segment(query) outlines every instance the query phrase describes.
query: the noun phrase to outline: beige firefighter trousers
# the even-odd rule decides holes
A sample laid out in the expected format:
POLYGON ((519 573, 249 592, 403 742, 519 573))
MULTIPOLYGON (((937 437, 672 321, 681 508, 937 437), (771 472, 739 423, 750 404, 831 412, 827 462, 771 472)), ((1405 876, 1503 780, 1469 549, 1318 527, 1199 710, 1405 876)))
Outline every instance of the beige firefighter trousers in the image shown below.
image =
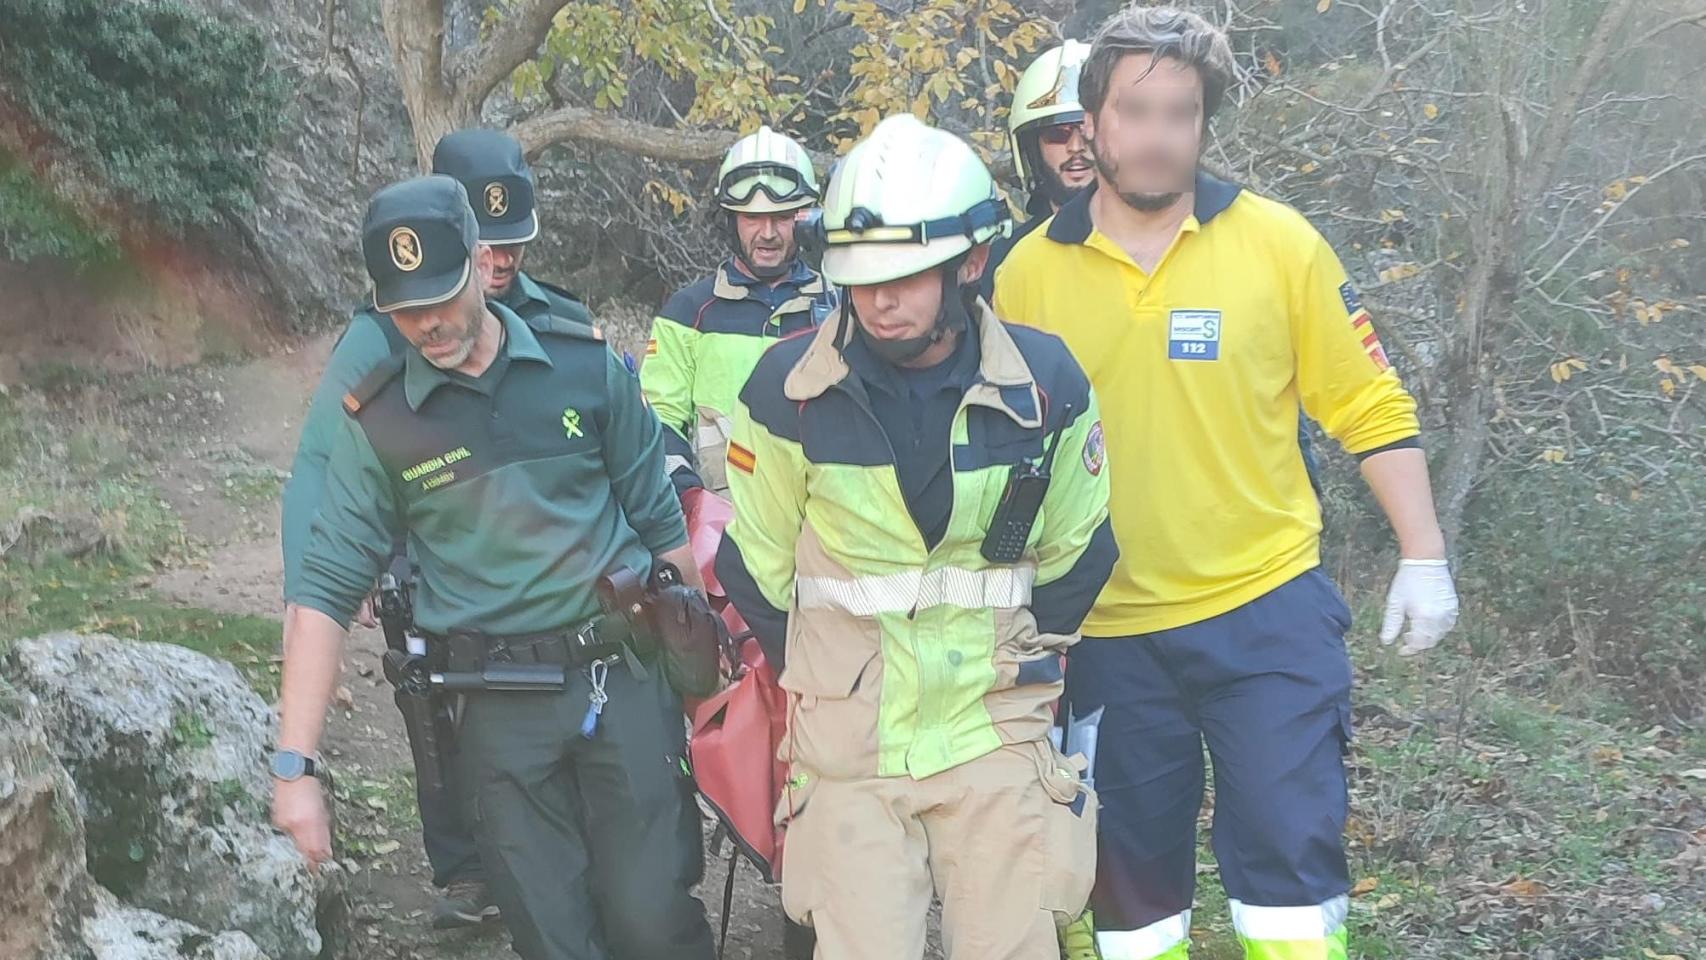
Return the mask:
POLYGON ((781 811, 788 820, 783 869, 783 904, 790 917, 817 930, 817 960, 918 960, 925 949, 927 914, 934 894, 942 901, 942 933, 948 960, 1057 960, 1057 928, 1083 911, 1095 874, 1096 797, 1077 772, 1082 760, 1065 758, 1046 741, 1010 745, 924 780, 899 777, 828 781, 797 765, 781 811))

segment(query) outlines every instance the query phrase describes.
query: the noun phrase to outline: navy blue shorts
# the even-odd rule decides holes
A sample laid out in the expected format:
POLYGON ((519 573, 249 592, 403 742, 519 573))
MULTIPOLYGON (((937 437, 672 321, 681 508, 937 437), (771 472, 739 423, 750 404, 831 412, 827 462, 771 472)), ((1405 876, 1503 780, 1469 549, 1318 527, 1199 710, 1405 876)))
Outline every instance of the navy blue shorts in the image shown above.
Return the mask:
POLYGON ((1081 720, 1100 710, 1092 775, 1101 801, 1098 879, 1091 902, 1099 930, 1133 931, 1189 911, 1194 896, 1196 825, 1204 788, 1204 742, 1213 761, 1215 792, 1212 845, 1228 897, 1251 905, 1296 906, 1318 904, 1347 893, 1349 882, 1342 840, 1348 801, 1343 755, 1350 738, 1351 669, 1344 640, 1352 618, 1340 593, 1325 574, 1316 569, 1231 612, 1189 626, 1126 638, 1086 638, 1070 651, 1066 692, 1071 717, 1081 720))

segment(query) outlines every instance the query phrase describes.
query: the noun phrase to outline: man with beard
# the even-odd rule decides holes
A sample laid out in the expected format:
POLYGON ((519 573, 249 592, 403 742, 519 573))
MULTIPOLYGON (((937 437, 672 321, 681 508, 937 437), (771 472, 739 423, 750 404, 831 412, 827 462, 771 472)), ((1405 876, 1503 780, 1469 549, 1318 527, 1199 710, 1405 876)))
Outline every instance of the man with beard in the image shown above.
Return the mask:
MULTIPOLYGON (((539 234, 532 173, 516 140, 496 130, 472 129, 449 133, 434 148, 434 171, 455 177, 477 204, 475 214, 482 243, 489 246, 495 267, 483 281, 485 296, 506 306, 531 325, 545 327, 559 320, 589 325, 592 318, 584 305, 560 289, 535 280, 519 269, 526 244, 539 234)), ((343 419, 342 397, 388 357, 401 355, 410 345, 394 323, 370 302, 357 308, 328 360, 305 417, 289 480, 283 489, 281 532, 286 597, 293 594, 300 584, 302 554, 324 490, 328 456, 343 419)), ((443 891, 430 912, 434 928, 445 929, 476 925, 497 915, 453 775, 439 791, 417 777, 417 794, 424 844, 436 887, 443 891)), ((392 567, 401 582, 410 579, 409 562, 400 549, 392 567)), ((355 619, 367 627, 375 626, 370 603, 363 604, 355 619)))
POLYGON ((347 624, 402 539, 420 570, 414 611, 436 673, 485 679, 459 688, 453 761, 470 790, 480 855, 518 954, 527 960, 710 960, 714 952, 702 905, 692 894, 701 841, 676 829, 685 819, 681 704, 621 613, 601 613, 597 581, 626 570, 644 582, 664 562, 700 586, 681 510, 663 470, 662 430, 643 402, 637 380, 591 328, 565 320, 534 326, 483 293, 495 263, 459 181, 430 175, 383 188, 369 204, 361 244, 377 311, 388 316, 411 346, 383 362, 346 395, 321 502, 306 546, 286 623, 273 815, 311 864, 331 857, 330 826, 315 753, 338 674, 347 624))
POLYGON ((1015 170, 1028 193, 1025 209, 1029 219, 1014 228, 1010 236, 996 240, 991 246, 990 263, 980 283, 980 294, 991 299, 996 271, 1016 244, 1060 209, 1077 191, 1095 180, 1095 170, 1082 129, 1083 112, 1077 98, 1079 72, 1090 45, 1069 39, 1063 45, 1041 53, 1022 74, 1015 88, 1009 116, 1010 142, 1015 170))
POLYGON ((933 893, 941 901, 942 940, 949 960, 1056 960, 1056 923, 1080 912, 1093 875, 1095 799, 1048 737, 1066 650, 1113 564, 1115 549, 1107 517, 1108 479, 1096 398, 1060 339, 999 322, 975 292, 991 239, 1005 232, 1011 216, 982 160, 959 138, 900 113, 886 119, 852 149, 828 186, 823 214, 824 273, 847 297, 814 333, 789 339, 766 352, 740 395, 727 459, 736 515, 719 547, 716 572, 788 691, 783 902, 791 917, 816 929, 820 960, 920 960, 933 893))
POLYGON ((498 300, 527 322, 546 314, 583 323, 593 322, 587 306, 567 290, 533 278, 521 269, 528 244, 539 235, 534 175, 525 161, 520 145, 511 135, 497 130, 476 128, 456 131, 444 136, 435 147, 431 172, 452 176, 464 185, 481 226, 481 241, 491 247, 494 261, 493 280, 486 296, 498 300))
POLYGON ((997 282, 1000 315, 1062 335, 1103 397, 1114 494, 1112 514, 1122 557, 1070 656, 1066 697, 1069 730, 1097 730, 1092 779, 1104 802, 1094 914, 1101 955, 1112 960, 1182 960, 1187 954, 1195 876, 1195 826, 1204 788, 1203 743, 1211 754, 1216 784, 1213 845, 1236 928, 1249 958, 1344 960, 1349 883, 1342 839, 1348 798, 1342 756, 1350 737, 1349 609, 1320 567, 1320 515, 1296 437, 1300 406, 1353 456, 1394 529, 1401 559, 1389 592, 1380 639, 1392 643, 1410 621, 1401 654, 1433 647, 1456 622, 1457 600, 1434 510, 1414 402, 1390 367, 1358 294, 1327 242, 1296 211, 1199 170, 1208 125, 1236 74, 1225 36, 1199 16, 1171 8, 1133 6, 1103 25, 1081 72, 1079 95, 1097 169, 1097 182, 1014 249, 997 282))
POLYGON ((725 489, 724 454, 730 421, 739 392, 764 351, 779 339, 810 328, 827 316, 834 303, 833 293, 822 277, 801 259, 795 235, 795 221, 818 200, 819 190, 810 156, 799 143, 766 127, 734 143, 719 170, 716 200, 732 255, 710 275, 673 294, 655 319, 640 376, 646 397, 666 429, 668 468, 679 493, 695 487, 725 489))

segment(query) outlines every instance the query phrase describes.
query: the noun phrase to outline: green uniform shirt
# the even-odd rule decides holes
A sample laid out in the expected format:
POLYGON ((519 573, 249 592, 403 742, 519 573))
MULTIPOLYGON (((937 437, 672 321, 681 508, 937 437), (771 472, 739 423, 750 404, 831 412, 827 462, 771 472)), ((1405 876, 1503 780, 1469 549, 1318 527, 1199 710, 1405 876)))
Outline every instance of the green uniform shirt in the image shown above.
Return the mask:
POLYGON ((321 505, 304 551, 298 588, 288 599, 346 623, 404 535, 420 573, 415 610, 417 625, 430 632, 480 631, 494 635, 532 634, 570 626, 597 614, 595 583, 601 574, 626 566, 647 574, 654 555, 686 543, 685 523, 663 468, 662 429, 642 401, 637 379, 585 325, 560 322, 537 332, 507 308, 493 302, 507 339, 492 367, 477 380, 438 370, 413 350, 381 367, 344 400, 347 415, 334 442, 321 505))
MULTIPOLYGON (((284 594, 294 596, 300 586, 302 554, 324 490, 327 460, 344 417, 341 404, 343 396, 390 355, 411 348, 389 318, 367 307, 356 311, 328 360, 305 417, 290 476, 282 492, 281 539, 284 564, 284 594)), ((551 315, 588 324, 593 320, 585 305, 557 289, 519 272, 501 302, 533 325, 548 323, 551 315)))
POLYGON ((588 307, 568 291, 536 280, 519 270, 509 288, 499 300, 524 320, 531 322, 546 314, 587 324, 594 322, 588 307))

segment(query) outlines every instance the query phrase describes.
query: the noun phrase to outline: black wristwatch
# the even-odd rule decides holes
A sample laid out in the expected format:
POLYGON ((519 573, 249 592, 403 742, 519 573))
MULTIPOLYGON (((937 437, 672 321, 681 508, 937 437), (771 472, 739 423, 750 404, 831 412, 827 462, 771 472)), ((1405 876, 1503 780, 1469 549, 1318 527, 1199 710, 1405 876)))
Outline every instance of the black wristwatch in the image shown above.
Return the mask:
POLYGON ((306 777, 316 777, 321 775, 325 766, 317 759, 289 749, 281 749, 274 752, 270 764, 272 776, 281 781, 290 782, 306 777))

